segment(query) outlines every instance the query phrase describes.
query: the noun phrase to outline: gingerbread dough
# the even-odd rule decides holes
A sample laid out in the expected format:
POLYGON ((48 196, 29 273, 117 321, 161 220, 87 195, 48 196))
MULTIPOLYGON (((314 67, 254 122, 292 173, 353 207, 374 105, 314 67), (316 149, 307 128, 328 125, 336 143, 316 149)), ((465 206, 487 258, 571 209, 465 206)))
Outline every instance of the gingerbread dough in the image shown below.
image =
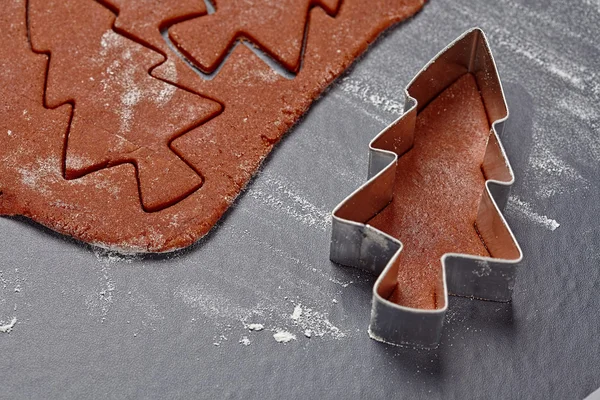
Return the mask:
MULTIPOLYGON (((342 0, 338 7, 331 1, 309 2, 303 13, 285 13, 277 26, 300 26, 300 42, 306 36, 295 79, 284 79, 243 45, 233 49, 212 81, 180 72, 183 65, 159 38, 161 29, 176 21, 185 24, 213 16, 204 14, 204 7, 187 8, 192 2, 139 1, 156 7, 145 10, 133 0, 74 0, 52 1, 30 0, 28 17, 25 0, 8 2, 0 19, 0 28, 7 34, 0 47, 2 66, 0 137, 0 214, 26 216, 46 226, 89 243, 130 252, 164 252, 188 246, 207 233, 234 200, 276 142, 294 124, 321 92, 387 27, 414 14, 423 4, 418 0, 342 0), (153 10, 164 7, 164 17, 153 10)), ((276 40, 260 44, 268 54, 288 60, 286 46, 276 40)), ((191 48, 182 36, 178 45, 191 48)), ((205 41, 224 36, 219 31, 205 41)))
POLYGON ((393 202, 371 220, 369 224, 401 240, 404 246, 398 260, 398 284, 390 300, 404 306, 422 309, 442 308, 445 304, 436 304, 436 290, 442 279, 441 256, 448 252, 486 256, 490 256, 475 228, 477 212, 486 181, 481 169, 490 132, 486 111, 473 75, 467 73, 444 91, 418 114, 413 148, 398 159, 393 202))
POLYGON ((290 71, 298 72, 306 24, 310 8, 318 5, 332 15, 337 11, 339 0, 280 0, 276 2, 269 0, 255 0, 247 1, 242 4, 235 0, 216 0, 215 4, 216 12, 206 17, 191 20, 178 24, 169 31, 170 36, 187 57, 195 62, 203 71, 213 72, 223 60, 236 39, 246 39, 266 51, 290 71), (206 41, 205 37, 210 37, 211 41, 206 41))
POLYGON ((142 204, 147 211, 156 211, 172 205, 196 190, 203 184, 201 174, 185 162, 183 156, 169 148, 171 141, 221 112, 220 104, 150 76, 147 70, 163 61, 163 56, 113 31, 114 14, 94 1, 30 0, 29 4, 31 40, 34 51, 51 53, 45 95, 46 105, 51 108, 67 103, 75 104, 66 147, 65 174, 66 179, 74 179, 103 168, 129 162, 136 166, 142 204), (86 21, 75 29, 69 29, 73 17, 86 21))
POLYGON ((171 50, 161 35, 161 31, 175 23, 199 17, 208 14, 204 0, 96 0, 111 10, 117 15, 114 25, 115 32, 139 42, 163 55, 163 60, 149 71, 153 76, 181 87, 186 88, 191 91, 196 91, 195 87, 201 79, 188 65, 171 50))

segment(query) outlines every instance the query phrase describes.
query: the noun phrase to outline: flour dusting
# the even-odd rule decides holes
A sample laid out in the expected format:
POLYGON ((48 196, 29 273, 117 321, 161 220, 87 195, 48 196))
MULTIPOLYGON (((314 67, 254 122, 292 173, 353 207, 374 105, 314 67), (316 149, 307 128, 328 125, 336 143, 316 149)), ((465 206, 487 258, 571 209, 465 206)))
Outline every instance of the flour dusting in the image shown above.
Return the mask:
POLYGON ((293 340, 297 340, 296 333, 304 334, 308 331, 309 335, 303 334, 306 337, 332 338, 337 340, 347 337, 347 333, 342 331, 329 320, 326 312, 302 305, 286 298, 281 300, 272 299, 268 293, 258 294, 257 303, 253 306, 245 306, 239 305, 223 294, 215 293, 213 289, 199 285, 179 287, 174 294, 175 298, 182 300, 185 304, 200 312, 203 316, 202 320, 221 331, 220 335, 215 336, 214 343, 221 345, 227 341, 226 337, 234 333, 238 325, 229 323, 237 320, 246 331, 259 332, 265 330, 265 323, 248 322, 258 318, 267 321, 268 325, 276 327, 274 331, 288 332, 294 336, 293 340), (290 302, 294 305, 293 310, 288 309, 290 302))
POLYGON ((13 329, 17 321, 17 317, 13 317, 10 322, 6 323, 3 322, 5 321, 0 321, 0 329, 0 333, 10 333, 13 329))
POLYGON ((253 198, 260 201, 268 207, 285 213, 297 221, 304 225, 325 231, 329 224, 331 216, 331 212, 312 203, 292 189, 289 184, 275 178, 259 179, 246 193, 253 198))
MULTIPOLYGON (((109 57, 113 59, 112 63, 107 67, 101 82, 103 92, 109 95, 113 92, 119 93, 121 106, 116 111, 120 116, 120 133, 125 133, 130 131, 135 118, 136 106, 143 101, 151 101, 158 107, 165 107, 174 96, 177 90, 176 86, 149 76, 145 70, 135 67, 139 64, 145 65, 149 68, 160 63, 162 56, 143 46, 118 34, 111 29, 105 32, 101 38, 100 45, 101 49, 99 54, 102 58, 97 61, 101 63, 109 57)), ((177 82, 177 74, 176 65, 171 61, 167 60, 162 66, 162 70, 169 81, 177 82)))
POLYGON ((536 193, 543 198, 549 198, 556 195, 588 188, 590 183, 572 166, 567 163, 559 157, 542 142, 537 142, 534 146, 533 150, 530 155, 528 162, 530 169, 526 172, 529 176, 533 175, 537 188, 536 193))
POLYGON ((327 314, 317 311, 312 308, 304 307, 300 304, 297 304, 294 309, 290 317, 296 326, 297 325, 305 331, 308 330, 311 332, 311 336, 323 337, 327 335, 335 339, 342 339, 347 335, 329 321, 327 314))
POLYGON ((300 304, 296 305, 292 314, 291 317, 294 321, 298 321, 300 318, 302 314, 302 308, 300 304))
POLYGON ((264 325, 256 323, 251 323, 253 324, 248 324, 247 327, 250 331, 261 331, 264 329, 264 325))
POLYGON ((93 160, 87 158, 79 155, 75 155, 67 153, 66 162, 66 168, 69 170, 74 170, 78 171, 88 167, 94 164, 93 160))
POLYGON ((91 316, 99 317, 101 322, 104 322, 114 301, 113 293, 116 289, 116 285, 111 275, 111 264, 122 261, 122 257, 115 253, 103 250, 96 250, 94 253, 100 265, 97 272, 99 276, 98 280, 100 284, 94 292, 88 294, 85 299, 86 306, 91 316))
POLYGON ((39 158, 33 163, 21 166, 18 171, 21 176, 21 182, 27 186, 38 191, 40 193, 46 195, 50 193, 50 186, 63 178, 60 171, 61 161, 56 157, 52 156, 44 159, 39 158))
POLYGON ((360 100, 361 102, 369 104, 377 108, 378 110, 398 116, 402 114, 404 110, 404 106, 403 97, 398 98, 390 98, 388 93, 384 93, 385 88, 375 88, 365 79, 358 77, 349 77, 351 76, 343 78, 339 86, 344 93, 360 100))
POLYGON ((535 212, 530 204, 523 201, 516 197, 511 196, 508 201, 506 208, 507 213, 515 215, 519 215, 524 217, 552 231, 556 230, 560 225, 556 220, 547 217, 539 214, 535 212))
POLYGON ((188 287, 180 287, 175 293, 175 298, 179 298, 186 304, 200 311, 205 316, 214 319, 230 318, 236 320, 243 321, 250 316, 254 314, 252 310, 238 305, 232 304, 230 300, 222 296, 216 295, 209 292, 201 287, 192 286, 188 287))
POLYGON ((239 343, 245 346, 249 346, 251 343, 250 339, 246 336, 244 336, 240 339, 239 343))
POLYGON ((287 343, 293 340, 297 340, 295 335, 289 332, 281 330, 279 330, 274 334, 273 335, 274 339, 279 343, 287 343))

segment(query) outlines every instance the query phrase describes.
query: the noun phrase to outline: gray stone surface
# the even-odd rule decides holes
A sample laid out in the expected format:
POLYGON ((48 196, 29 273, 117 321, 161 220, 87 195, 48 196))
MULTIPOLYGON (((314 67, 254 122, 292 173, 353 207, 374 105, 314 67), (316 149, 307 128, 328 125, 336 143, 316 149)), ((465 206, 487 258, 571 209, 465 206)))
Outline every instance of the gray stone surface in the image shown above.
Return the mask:
POLYGON ((389 31, 346 76, 339 80, 274 151, 247 190, 210 235, 188 251, 169 257, 123 258, 85 247, 21 219, 0 218, 0 321, 18 320, 10 333, 0 333, 0 398, 280 398, 455 398, 544 399, 583 398, 600 386, 600 252, 599 207, 600 139, 598 109, 600 102, 599 1, 432 0, 419 15, 389 31), (367 338, 373 276, 332 264, 328 259, 329 211, 366 178, 368 140, 397 116, 403 103, 403 87, 426 62, 465 29, 479 25, 488 35, 506 89, 511 115, 503 140, 518 177, 506 215, 524 251, 525 260, 519 272, 512 305, 451 298, 440 348, 428 352, 386 346, 367 338), (278 330, 290 331, 297 338, 286 344, 276 342, 272 335, 278 330), (244 324, 263 323, 263 331, 250 332, 244 324), (291 317, 297 305, 303 310, 296 320, 291 317))

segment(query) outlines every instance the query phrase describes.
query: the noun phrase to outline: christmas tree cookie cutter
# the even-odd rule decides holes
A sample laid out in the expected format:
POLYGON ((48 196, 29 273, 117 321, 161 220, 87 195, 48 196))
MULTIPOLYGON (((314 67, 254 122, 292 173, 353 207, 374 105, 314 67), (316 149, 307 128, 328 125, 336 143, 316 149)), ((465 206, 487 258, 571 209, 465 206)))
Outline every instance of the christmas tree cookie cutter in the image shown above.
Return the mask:
POLYGON ((473 28, 464 33, 433 58, 405 88, 406 99, 404 114, 375 137, 369 144, 368 180, 333 209, 330 259, 337 263, 366 270, 378 275, 373 291, 372 307, 369 334, 373 339, 390 344, 429 348, 437 347, 441 336, 444 318, 448 305, 448 293, 485 300, 507 302, 511 300, 517 265, 522 259, 522 251, 501 212, 506 204, 515 177, 499 138, 508 117, 508 109, 496 66, 487 40, 481 28, 473 28), (369 220, 391 203, 393 196, 397 159, 412 147, 417 114, 432 100, 465 73, 472 73, 476 80, 491 127, 489 139, 481 168, 485 178, 485 185, 477 213, 476 228, 491 257, 446 252, 441 258, 443 307, 436 309, 417 309, 396 304, 388 300, 397 284, 398 266, 397 260, 402 251, 401 241, 368 224, 369 220))

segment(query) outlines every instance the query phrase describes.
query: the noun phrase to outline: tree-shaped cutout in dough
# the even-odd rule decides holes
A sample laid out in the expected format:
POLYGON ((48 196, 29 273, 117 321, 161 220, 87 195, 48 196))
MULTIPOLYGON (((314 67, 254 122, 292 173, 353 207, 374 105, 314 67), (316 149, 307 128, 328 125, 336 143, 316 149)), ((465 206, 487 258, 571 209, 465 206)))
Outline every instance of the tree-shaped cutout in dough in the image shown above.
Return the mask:
POLYGON ((400 305, 420 309, 432 309, 443 308, 444 304, 437 301, 440 295, 436 291, 442 280, 442 270, 441 257, 448 252, 481 256, 491 256, 475 227, 479 205, 486 181, 482 168, 490 133, 490 126, 483 101, 474 76, 468 72, 451 85, 429 103, 417 116, 413 147, 398 159, 394 189, 394 197, 391 203, 367 223, 403 241, 403 249, 397 261, 399 265, 397 286, 389 300, 400 305))
POLYGON ((246 0, 241 7, 240 2, 235 0, 214 0, 215 13, 189 20, 173 26, 169 31, 169 35, 178 48, 203 71, 209 73, 214 72, 223 61, 229 50, 239 38, 248 40, 258 46, 290 71, 296 72, 300 69, 304 37, 310 9, 315 6, 319 6, 332 16, 336 13, 341 0, 279 0, 275 2, 267 0, 246 0), (207 36, 212 40, 206 41, 207 36))
POLYGON ((4 2, 0 16, 0 30, 3 36, 0 42, 0 115, 0 151, 0 214, 11 214, 20 204, 31 204, 32 202, 20 198, 19 184, 28 189, 36 190, 36 197, 39 198, 49 191, 46 179, 52 180, 61 179, 61 149, 68 126, 71 110, 69 105, 50 110, 43 106, 43 95, 46 72, 47 56, 32 53, 27 34, 25 0, 4 2), (40 149, 46 150, 45 155, 40 149))
POLYGON ((136 39, 142 42, 147 43, 157 49, 166 52, 167 46, 161 35, 160 30, 163 25, 170 25, 177 22, 204 15, 207 13, 205 3, 201 0, 97 0, 102 4, 109 8, 118 14, 115 24, 116 31, 123 30, 136 39))
POLYGON ((64 171, 66 179, 74 179, 103 168, 125 163, 132 163, 136 166, 142 205, 146 211, 158 211, 179 201, 202 186, 202 176, 186 163, 183 156, 176 154, 170 147, 170 142, 219 113, 221 109, 220 104, 152 77, 148 71, 165 59, 162 55, 113 31, 114 14, 96 2, 79 0, 59 1, 30 0, 29 8, 30 31, 33 50, 51 54, 45 95, 46 107, 53 108, 65 103, 73 103, 74 109, 66 146, 64 171), (70 21, 76 18, 89 21, 75 30, 70 21))
POLYGON ((163 62, 150 70, 151 76, 196 92, 202 78, 181 58, 176 55, 161 35, 161 30, 175 23, 200 16, 205 15, 207 11, 205 3, 201 0, 96 0, 101 4, 113 11, 117 16, 114 26, 116 32, 124 35, 161 53, 165 58, 163 62))

